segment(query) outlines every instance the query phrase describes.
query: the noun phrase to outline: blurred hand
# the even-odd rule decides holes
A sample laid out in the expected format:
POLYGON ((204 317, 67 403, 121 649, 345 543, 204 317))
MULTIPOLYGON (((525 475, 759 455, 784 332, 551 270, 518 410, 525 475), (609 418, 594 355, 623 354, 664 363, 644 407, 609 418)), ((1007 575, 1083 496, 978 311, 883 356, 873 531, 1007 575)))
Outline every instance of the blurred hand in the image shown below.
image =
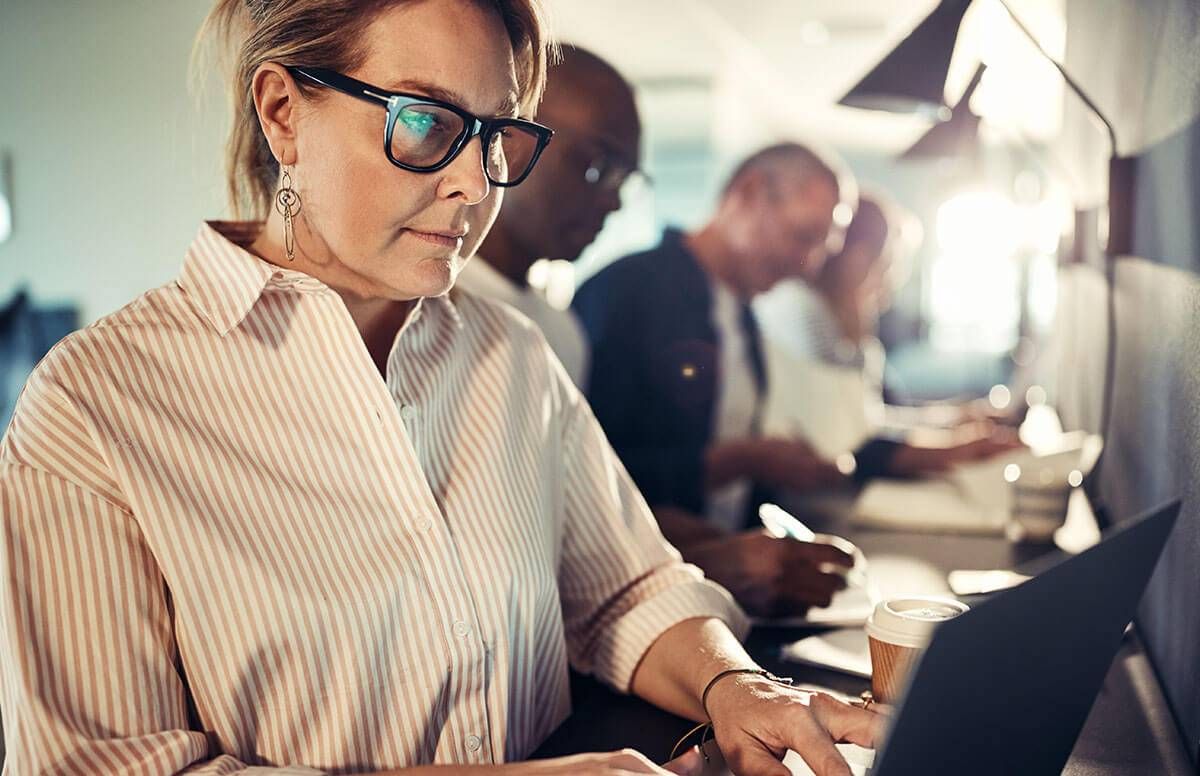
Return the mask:
POLYGON ((887 472, 893 476, 912 477, 940 473, 958 464, 983 460, 1024 447, 1012 429, 1001 427, 989 427, 987 432, 968 441, 946 447, 923 447, 905 444, 892 456, 887 472))
POLYGON ((800 439, 772 437, 754 440, 755 472, 751 475, 753 479, 762 483, 795 491, 808 491, 838 487, 845 484, 848 479, 833 462, 821 458, 808 443, 800 439))
POLYGON ((848 742, 873 749, 881 738, 884 718, 875 712, 847 704, 823 693, 810 693, 776 683, 759 676, 741 675, 722 679, 710 690, 707 707, 713 721, 715 737, 730 768, 739 776, 787 776, 789 770, 780 763, 787 750, 795 750, 818 776, 850 776, 851 770, 834 746, 834 742, 848 742))
POLYGON ((751 615, 767 617, 803 615, 811 606, 823 607, 829 604, 833 593, 845 587, 845 577, 830 567, 853 567, 853 545, 839 547, 829 543, 810 543, 776 538, 763 531, 751 531, 691 545, 682 550, 685 560, 700 567, 707 576, 726 588, 751 615))
POLYGON ((1013 427, 1019 426, 1028 408, 1023 402, 1015 403, 1004 409, 999 409, 993 406, 987 398, 981 398, 959 405, 959 417, 957 425, 968 425, 982 422, 993 423, 1013 427))

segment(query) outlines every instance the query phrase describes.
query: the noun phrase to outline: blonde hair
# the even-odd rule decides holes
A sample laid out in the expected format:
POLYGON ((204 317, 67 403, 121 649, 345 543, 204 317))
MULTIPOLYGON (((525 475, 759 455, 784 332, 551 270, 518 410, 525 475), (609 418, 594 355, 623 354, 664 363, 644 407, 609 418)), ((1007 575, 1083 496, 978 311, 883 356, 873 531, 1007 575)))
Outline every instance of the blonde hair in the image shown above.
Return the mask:
MULTIPOLYGON (((252 93, 252 79, 259 66, 268 61, 286 65, 305 65, 347 72, 361 65, 367 53, 361 44, 362 34, 383 8, 409 0, 218 0, 200 29, 192 57, 193 79, 198 81, 206 65, 208 45, 213 45, 228 74, 233 119, 225 151, 227 192, 235 217, 263 218, 269 211, 280 169, 260 127, 252 93)), ((551 50, 541 0, 472 0, 485 7, 495 9, 502 18, 514 52, 522 114, 532 116, 544 89, 548 57, 551 50)), ((313 87, 297 80, 297 86, 304 92, 313 87)))

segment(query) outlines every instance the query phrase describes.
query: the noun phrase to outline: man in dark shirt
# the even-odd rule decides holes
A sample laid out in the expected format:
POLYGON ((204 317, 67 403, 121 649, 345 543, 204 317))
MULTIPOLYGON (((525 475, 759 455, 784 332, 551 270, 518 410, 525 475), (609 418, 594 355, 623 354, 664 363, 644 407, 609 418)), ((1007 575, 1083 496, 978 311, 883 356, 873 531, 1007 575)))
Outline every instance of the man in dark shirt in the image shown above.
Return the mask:
MULTIPOLYGON (((610 440, 658 516, 666 537, 756 614, 789 613, 824 604, 842 583, 840 575, 822 572, 822 563, 850 563, 849 557, 827 546, 778 541, 760 531, 743 532, 762 486, 799 490, 836 486, 847 478, 833 463, 819 459, 802 440, 761 436, 756 428, 766 384, 760 338, 747 302, 823 257, 838 207, 850 187, 823 159, 802 145, 784 144, 765 149, 744 162, 733 175, 709 224, 690 234, 668 229, 659 247, 618 260, 581 286, 573 303, 593 346, 588 397, 610 440)), ((894 445, 880 441, 859 451, 859 467, 882 468, 894 445)))

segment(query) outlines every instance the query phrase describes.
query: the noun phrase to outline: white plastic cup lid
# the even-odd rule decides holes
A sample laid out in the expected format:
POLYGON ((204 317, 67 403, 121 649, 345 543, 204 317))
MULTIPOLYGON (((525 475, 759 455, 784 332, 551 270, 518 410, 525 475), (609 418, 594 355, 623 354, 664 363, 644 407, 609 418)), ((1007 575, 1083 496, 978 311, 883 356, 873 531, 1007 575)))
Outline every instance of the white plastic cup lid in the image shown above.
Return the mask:
POLYGON ((928 643, 933 631, 939 623, 952 619, 970 610, 967 605, 953 599, 936 597, 905 597, 885 600, 878 603, 866 623, 865 629, 868 635, 880 641, 909 648, 922 648, 928 643))

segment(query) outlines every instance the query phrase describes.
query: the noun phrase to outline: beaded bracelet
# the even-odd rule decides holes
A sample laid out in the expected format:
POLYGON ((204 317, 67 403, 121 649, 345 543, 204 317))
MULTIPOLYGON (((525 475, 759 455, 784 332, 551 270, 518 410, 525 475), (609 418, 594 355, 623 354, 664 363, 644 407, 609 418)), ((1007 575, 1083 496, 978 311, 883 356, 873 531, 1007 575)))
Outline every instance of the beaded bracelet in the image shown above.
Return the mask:
POLYGON ((716 674, 706 685, 701 696, 701 705, 705 716, 709 718, 707 722, 701 723, 690 730, 674 745, 668 760, 674 760, 680 747, 688 740, 699 731, 703 731, 699 745, 700 750, 705 762, 709 761, 705 746, 712 732, 712 721, 706 703, 709 692, 718 681, 730 675, 749 674, 760 676, 777 683, 785 685, 793 684, 793 678, 781 677, 762 669, 739 668, 724 670, 716 674))

